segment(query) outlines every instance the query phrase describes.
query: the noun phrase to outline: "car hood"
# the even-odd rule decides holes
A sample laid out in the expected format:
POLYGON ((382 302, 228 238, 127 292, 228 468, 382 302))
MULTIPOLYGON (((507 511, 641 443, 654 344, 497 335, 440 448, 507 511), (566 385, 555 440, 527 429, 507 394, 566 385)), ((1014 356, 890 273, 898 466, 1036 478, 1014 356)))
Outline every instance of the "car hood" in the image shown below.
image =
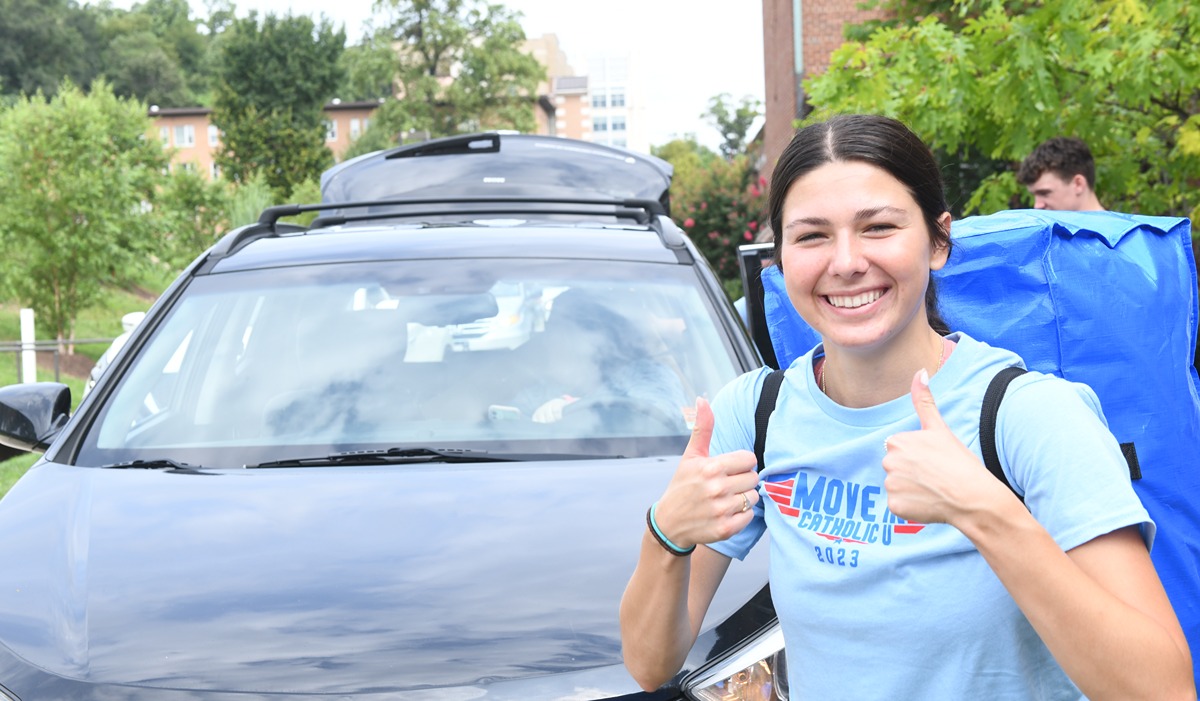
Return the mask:
MULTIPOLYGON (((79 468, 50 464, 35 466, 1 502, 0 643, 27 663, 61 677, 93 683, 194 690, 339 694, 503 685, 523 679, 578 675, 621 665, 616 606, 639 553, 646 505, 661 493, 677 459, 239 470, 206 472, 79 468)), ((730 615, 766 582, 765 562, 735 568, 709 616, 713 624, 730 615)), ((626 674, 588 680, 604 697, 635 690, 626 674)))

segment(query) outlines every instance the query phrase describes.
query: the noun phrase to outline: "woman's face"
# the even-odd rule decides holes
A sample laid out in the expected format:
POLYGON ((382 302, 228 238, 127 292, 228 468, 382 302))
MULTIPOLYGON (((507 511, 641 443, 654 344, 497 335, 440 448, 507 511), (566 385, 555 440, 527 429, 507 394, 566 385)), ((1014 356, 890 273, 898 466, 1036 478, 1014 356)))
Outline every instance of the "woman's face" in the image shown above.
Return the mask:
MULTIPOLYGON (((947 248, 934 249, 922 211, 905 186, 886 171, 865 163, 853 161, 827 163, 793 182, 786 195, 782 215, 781 267, 790 300, 800 314, 822 337, 826 345, 869 352, 887 347, 890 341, 929 326, 923 302, 931 270, 940 269, 947 259, 947 248)), ((944 213, 938 222, 949 228, 950 214, 944 213)))

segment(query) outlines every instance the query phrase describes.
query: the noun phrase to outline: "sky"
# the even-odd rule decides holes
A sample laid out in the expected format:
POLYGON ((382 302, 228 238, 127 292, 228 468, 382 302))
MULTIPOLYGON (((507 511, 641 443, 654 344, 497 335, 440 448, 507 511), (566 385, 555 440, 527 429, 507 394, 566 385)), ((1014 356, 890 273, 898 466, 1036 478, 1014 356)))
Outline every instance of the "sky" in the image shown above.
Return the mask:
MULTIPOLYGON (((759 0, 608 0, 588 3, 565 0, 493 0, 522 13, 526 36, 534 37, 553 32, 576 74, 586 73, 588 58, 608 46, 633 53, 632 60, 646 72, 647 84, 654 88, 646 93, 644 116, 650 144, 660 145, 679 135, 694 134, 701 143, 715 150, 720 142, 718 131, 701 118, 711 97, 726 92, 737 105, 744 96, 764 100, 762 9, 759 0)), ((322 12, 336 23, 345 23, 348 42, 357 42, 363 24, 371 15, 372 0, 342 0, 335 4, 324 0, 235 0, 239 17, 254 9, 266 13, 319 16, 322 12)), ((203 13, 203 1, 193 0, 192 5, 203 13)))

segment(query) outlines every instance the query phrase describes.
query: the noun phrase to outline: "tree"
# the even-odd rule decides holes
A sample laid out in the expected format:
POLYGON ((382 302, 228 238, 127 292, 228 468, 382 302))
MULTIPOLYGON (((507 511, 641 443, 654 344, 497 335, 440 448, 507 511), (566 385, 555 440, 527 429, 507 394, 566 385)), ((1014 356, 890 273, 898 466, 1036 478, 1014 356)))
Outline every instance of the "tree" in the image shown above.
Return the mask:
POLYGON ((151 104, 166 106, 184 106, 193 104, 194 98, 186 86, 183 74, 177 60, 164 49, 158 37, 148 31, 120 33, 112 41, 104 53, 105 75, 117 95, 139 99, 151 104))
POLYGON ((156 72, 179 94, 145 91, 131 93, 153 104, 168 106, 183 106, 199 104, 199 97, 209 92, 208 48, 213 35, 201 34, 201 20, 192 18, 188 0, 139 0, 128 13, 115 13, 104 25, 110 43, 103 68, 120 94, 117 76, 122 71, 132 71, 139 75, 155 77, 151 63, 152 58, 163 62, 156 72), (114 48, 138 34, 149 35, 138 40, 145 50, 140 53, 114 54, 114 48))
POLYGON ((381 32, 387 44, 396 43, 396 74, 403 100, 396 109, 403 111, 403 118, 391 119, 436 137, 483 129, 508 128, 529 132, 535 128, 534 111, 537 85, 545 79, 545 70, 535 58, 520 51, 525 36, 517 15, 500 5, 478 0, 379 0, 376 7, 389 13, 381 32))
POLYGON ((700 116, 716 128, 721 135, 722 141, 719 147, 724 158, 730 159, 744 152, 749 139, 749 131, 753 123, 761 114, 762 102, 750 96, 744 96, 738 106, 731 105, 731 97, 727 92, 710 98, 707 110, 700 116))
MULTIPOLYGON (((1099 195, 1110 209, 1166 215, 1200 215, 1200 71, 1200 7, 1191 0, 1047 0, 1037 3, 1006 3, 999 0, 964 0, 957 4, 962 29, 949 26, 933 15, 913 24, 878 29, 867 41, 849 42, 834 52, 828 72, 806 82, 807 96, 818 109, 810 119, 841 111, 877 112, 900 118, 940 151, 953 155, 971 149, 988 158, 1015 165, 1043 139, 1057 135, 1075 135, 1088 143, 1097 159, 1099 195)), ((967 210, 985 213, 1028 202, 1010 167, 986 176, 967 201, 967 210)))
POLYGON ((223 33, 236 19, 235 10, 235 3, 231 0, 202 0, 207 12, 207 18, 202 20, 202 25, 208 37, 213 38, 223 33))
POLYGON ((181 269, 216 241, 219 236, 229 229, 230 185, 220 180, 212 181, 194 170, 176 169, 166 179, 154 202, 154 221, 157 234, 156 256, 173 268, 181 269))
POLYGON ((741 295, 740 272, 737 260, 737 247, 753 240, 765 223, 766 181, 757 174, 750 157, 741 154, 728 161, 696 142, 694 138, 675 140, 653 150, 653 154, 671 163, 675 170, 672 185, 672 216, 682 227, 714 269, 732 299, 741 295))
POLYGON ((358 45, 347 48, 340 58, 346 79, 340 91, 340 98, 353 101, 372 100, 392 97, 396 90, 396 57, 390 41, 386 35, 377 34, 358 45))
POLYGON ((40 90, 43 94, 52 95, 64 77, 70 78, 78 85, 87 85, 97 73, 96 56, 99 50, 97 26, 98 14, 88 8, 80 9, 72 0, 0 0, 0 90, 9 95, 31 95, 40 90))
POLYGON ((345 46, 344 31, 334 31, 324 16, 318 26, 308 17, 267 15, 260 25, 255 12, 247 18, 237 21, 222 39, 212 120, 223 132, 223 144, 215 159, 226 176, 238 183, 256 173, 261 173, 279 199, 286 198, 297 184, 316 176, 333 161, 325 144, 323 105, 335 95, 336 88, 343 80, 338 60, 345 46))
POLYGON ((106 83, 97 81, 88 95, 66 80, 49 101, 40 94, 21 99, 0 114, 0 218, 5 224, 0 231, 0 245, 6 253, 0 260, 7 292, 33 308, 53 327, 60 344, 73 336, 75 315, 96 297, 102 281, 126 282, 144 261, 151 242, 148 217, 141 215, 142 204, 151 199, 167 159, 158 141, 145 138, 152 126, 143 103, 117 98, 106 83))
POLYGON ((721 156, 698 142, 694 134, 688 134, 681 138, 676 138, 660 146, 651 146, 651 154, 672 164, 673 169, 671 190, 673 202, 677 205, 682 202, 681 198, 690 196, 699 191, 706 172, 712 168, 715 162, 720 160, 721 156))

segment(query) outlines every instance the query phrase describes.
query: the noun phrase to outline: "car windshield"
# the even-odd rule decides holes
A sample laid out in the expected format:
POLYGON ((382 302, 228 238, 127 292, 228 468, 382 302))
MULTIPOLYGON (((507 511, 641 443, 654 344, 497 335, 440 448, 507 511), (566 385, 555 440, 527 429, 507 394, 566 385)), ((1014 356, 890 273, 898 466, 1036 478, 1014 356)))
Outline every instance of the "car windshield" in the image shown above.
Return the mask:
POLYGON ((445 448, 531 455, 645 456, 678 452, 686 444, 695 396, 712 396, 741 369, 691 266, 574 260, 451 259, 331 264, 214 274, 194 279, 101 401, 74 461, 85 466, 164 458, 207 467, 240 467, 274 460, 318 457, 335 453, 412 448, 445 448))

